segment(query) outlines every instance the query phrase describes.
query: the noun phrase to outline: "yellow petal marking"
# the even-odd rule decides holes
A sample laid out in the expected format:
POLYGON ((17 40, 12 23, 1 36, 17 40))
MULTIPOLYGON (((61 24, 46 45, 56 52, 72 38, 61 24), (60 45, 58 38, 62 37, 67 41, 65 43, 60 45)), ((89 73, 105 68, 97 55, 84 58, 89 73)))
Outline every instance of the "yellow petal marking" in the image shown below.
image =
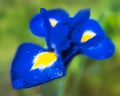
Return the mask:
POLYGON ((33 65, 31 69, 32 70, 37 69, 37 68, 41 70, 46 69, 44 68, 52 66, 57 59, 57 57, 55 53, 53 52, 44 52, 37 54, 34 59, 33 61, 33 65))
POLYGON ((50 18, 49 21, 52 27, 55 27, 58 22, 56 19, 52 18, 50 18))
POLYGON ((96 36, 96 34, 92 31, 88 30, 86 31, 85 31, 80 41, 83 43, 84 42, 86 42, 96 36))

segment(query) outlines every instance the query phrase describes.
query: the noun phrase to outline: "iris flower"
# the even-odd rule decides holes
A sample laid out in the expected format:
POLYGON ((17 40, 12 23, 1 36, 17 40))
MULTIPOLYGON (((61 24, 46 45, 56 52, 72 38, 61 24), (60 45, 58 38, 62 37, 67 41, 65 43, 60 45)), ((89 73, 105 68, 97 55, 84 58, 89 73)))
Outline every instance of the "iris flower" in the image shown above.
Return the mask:
POLYGON ((90 9, 83 9, 81 10, 77 13, 76 14, 74 17, 70 18, 69 22, 66 23, 69 28, 70 32, 69 33, 69 38, 71 42, 69 49, 67 49, 67 52, 63 52, 63 56, 65 57, 64 61, 65 65, 66 68, 72 58, 77 54, 85 55, 86 56, 92 59, 97 60, 102 60, 107 59, 111 57, 112 57, 112 56, 115 51, 115 47, 110 38, 107 37, 104 31, 98 22, 98 21, 95 20, 90 18, 90 9), (68 56, 68 53, 72 53, 70 54, 68 56))
POLYGON ((49 81, 62 77, 66 75, 66 68, 68 65, 71 59, 77 54, 82 54, 87 56, 93 59, 100 60, 106 59, 111 57, 113 54, 115 50, 114 44, 112 42, 106 35, 104 31, 98 22, 94 20, 89 18, 90 16, 90 9, 83 9, 78 12, 74 17, 69 17, 69 14, 65 11, 61 9, 45 10, 47 9, 42 8, 38 14, 37 14, 31 19, 30 24, 30 29, 33 34, 39 37, 41 37, 45 38, 48 48, 46 49, 38 45, 31 43, 25 43, 21 45, 20 46, 17 51, 11 66, 11 79, 13 87, 13 88, 18 89, 28 88, 31 87, 42 84, 49 81))
POLYGON ((48 47, 47 49, 44 48, 35 44, 29 43, 25 43, 21 45, 20 46, 18 49, 14 59, 12 63, 11 70, 11 76, 13 88, 18 89, 28 88, 31 87, 42 84, 42 83, 46 82, 62 77, 66 75, 66 73, 62 59, 60 51, 65 50, 69 47, 69 40, 67 39, 68 33, 68 28, 60 23, 58 25, 57 23, 62 21, 67 18, 68 18, 68 14, 64 11, 60 9, 57 9, 48 11, 44 9, 41 9, 40 13, 37 14, 31 19, 30 24, 30 28, 32 33, 37 36, 44 37, 46 40, 48 47))

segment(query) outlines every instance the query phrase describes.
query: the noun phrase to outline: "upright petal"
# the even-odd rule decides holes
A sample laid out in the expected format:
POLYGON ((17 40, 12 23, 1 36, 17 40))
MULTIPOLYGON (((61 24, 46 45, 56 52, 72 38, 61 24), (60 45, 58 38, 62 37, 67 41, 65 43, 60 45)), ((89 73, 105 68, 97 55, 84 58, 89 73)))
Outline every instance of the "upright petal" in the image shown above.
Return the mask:
MULTIPOLYGON (((34 16, 30 22, 30 28, 33 34, 37 35, 38 36, 45 37, 47 44, 49 50, 51 50, 50 38, 56 38, 52 35, 50 34, 55 34, 52 32, 56 32, 56 29, 59 29, 58 28, 57 26, 57 28, 54 27, 56 27, 56 26, 59 22, 63 22, 67 20, 69 16, 65 11, 61 9, 57 9, 49 10, 47 11, 46 9, 42 8, 41 9, 40 13, 34 16), (51 30, 54 29, 55 28, 55 29, 55 30, 55 31, 51 30), (50 37, 51 36, 53 37, 50 37)), ((63 30, 58 30, 60 31, 61 31, 63 30)))
POLYGON ((30 21, 29 27, 31 31, 34 35, 42 37, 46 37, 47 34, 48 36, 48 32, 46 31, 49 31, 49 26, 50 28, 49 24, 52 26, 50 27, 55 27, 57 23, 61 22, 59 21, 63 21, 67 19, 68 19, 69 16, 68 13, 61 9, 57 9, 49 10, 47 11, 46 9, 42 8, 41 9, 40 13, 37 13, 30 21))
POLYGON ((90 16, 90 9, 89 8, 87 9, 82 9, 78 11, 74 17, 74 21, 75 20, 77 24, 80 24, 88 20, 90 16))
POLYGON ((53 27, 50 37, 50 43, 52 48, 58 50, 56 51, 60 50, 58 51, 65 50, 69 47, 70 40, 69 42, 68 38, 68 35, 69 31, 68 27, 63 25, 60 23, 54 28, 53 27))
POLYGON ((61 9, 51 9, 53 10, 49 10, 48 13, 49 20, 52 27, 55 27, 58 23, 62 21, 62 22, 67 20, 69 17, 69 15, 65 10, 61 9))
POLYGON ((54 52, 49 52, 45 49, 37 45, 29 43, 24 43, 26 44, 22 44, 18 49, 14 59, 11 66, 11 77, 13 88, 18 89, 22 89, 31 87, 42 84, 49 81, 65 76, 66 72, 65 71, 64 66, 61 60, 61 57, 59 56, 54 52))

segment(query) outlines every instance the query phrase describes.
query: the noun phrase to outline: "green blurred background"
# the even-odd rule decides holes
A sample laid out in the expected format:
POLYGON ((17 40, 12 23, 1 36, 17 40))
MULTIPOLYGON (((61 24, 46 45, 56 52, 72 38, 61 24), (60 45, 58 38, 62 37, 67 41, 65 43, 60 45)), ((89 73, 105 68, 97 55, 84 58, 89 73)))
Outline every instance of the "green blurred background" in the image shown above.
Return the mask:
POLYGON ((0 96, 120 96, 120 0, 0 0, 0 96), (107 34, 113 41, 116 47, 116 51, 113 57, 107 60, 101 61, 96 61, 80 55, 75 57, 72 61, 67 71, 67 76, 63 78, 44 84, 40 86, 28 89, 18 91, 13 89, 11 86, 10 75, 9 77, 10 71, 10 65, 18 46, 22 43, 25 42, 33 42, 40 45, 45 46, 46 46, 45 41, 44 39, 33 36, 30 32, 29 27, 28 29, 29 21, 30 19, 39 11, 41 7, 44 7, 48 9, 57 8, 62 8, 68 11, 72 17, 79 9, 84 8, 91 8, 91 18, 93 18, 99 21, 101 25, 105 30, 107 34))

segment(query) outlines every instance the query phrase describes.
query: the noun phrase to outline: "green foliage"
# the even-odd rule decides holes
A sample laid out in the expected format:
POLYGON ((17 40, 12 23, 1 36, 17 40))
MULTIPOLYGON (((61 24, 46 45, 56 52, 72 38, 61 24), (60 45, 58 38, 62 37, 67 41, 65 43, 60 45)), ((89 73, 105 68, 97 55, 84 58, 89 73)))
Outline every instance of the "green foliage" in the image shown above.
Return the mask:
POLYGON ((0 0, 0 77, 1 75, 0 84, 0 96, 120 96, 120 58, 119 60, 120 54, 120 17, 120 0, 0 0), (31 35, 30 31, 28 27, 29 23, 29 21, 33 15, 39 11, 41 7, 44 7, 48 9, 57 8, 61 8, 65 9, 69 12, 72 17, 79 9, 84 8, 92 8, 91 17, 97 19, 105 30, 108 35, 113 41, 114 42, 116 47, 116 51, 113 57, 108 60, 101 61, 97 61, 89 59, 86 57, 80 55, 75 57, 72 61, 67 71, 67 76, 63 78, 44 84, 39 87, 32 88, 19 91, 14 90, 11 86, 10 78, 9 74, 10 67, 10 63, 11 63, 18 46, 22 43, 25 42, 32 42, 36 43, 40 45, 46 46, 45 43, 44 39, 36 37, 32 35, 31 35))

